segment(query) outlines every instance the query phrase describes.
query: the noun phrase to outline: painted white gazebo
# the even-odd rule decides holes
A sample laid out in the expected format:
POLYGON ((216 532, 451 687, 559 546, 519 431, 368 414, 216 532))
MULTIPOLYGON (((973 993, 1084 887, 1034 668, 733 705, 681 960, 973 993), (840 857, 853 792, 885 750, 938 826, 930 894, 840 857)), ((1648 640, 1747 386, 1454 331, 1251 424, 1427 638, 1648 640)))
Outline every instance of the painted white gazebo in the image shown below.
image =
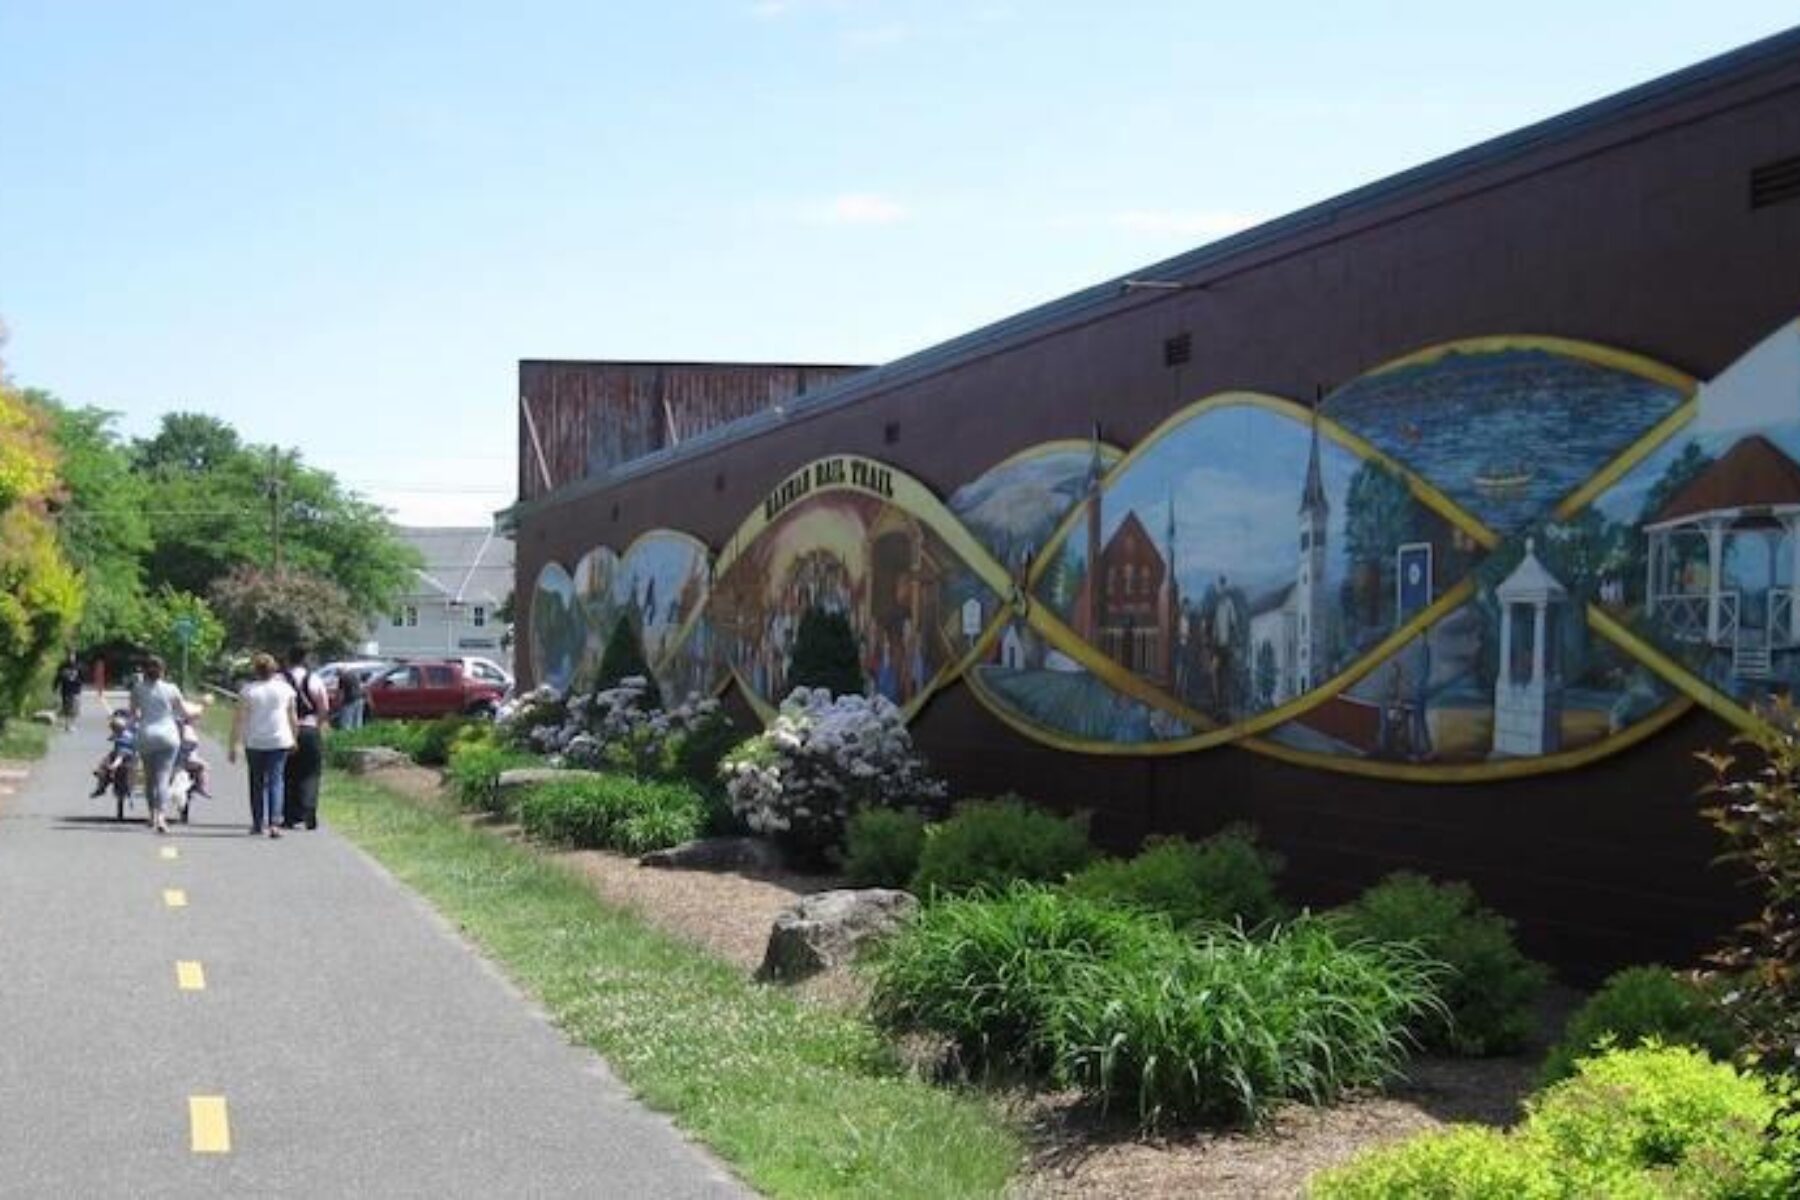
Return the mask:
POLYGON ((1710 646, 1731 655, 1732 675, 1749 679, 1769 677, 1773 652, 1800 647, 1800 466, 1765 437, 1754 435, 1742 439, 1677 492, 1643 529, 1647 539, 1647 611, 1674 640, 1710 646), (1759 556, 1763 569, 1752 587, 1734 566, 1750 553, 1759 556))
POLYGON ((1493 748, 1494 757, 1538 756, 1560 750, 1563 685, 1560 648, 1562 615, 1567 606, 1568 590, 1536 558, 1534 540, 1527 538, 1524 559, 1494 591, 1500 603, 1500 656, 1495 688, 1493 748))

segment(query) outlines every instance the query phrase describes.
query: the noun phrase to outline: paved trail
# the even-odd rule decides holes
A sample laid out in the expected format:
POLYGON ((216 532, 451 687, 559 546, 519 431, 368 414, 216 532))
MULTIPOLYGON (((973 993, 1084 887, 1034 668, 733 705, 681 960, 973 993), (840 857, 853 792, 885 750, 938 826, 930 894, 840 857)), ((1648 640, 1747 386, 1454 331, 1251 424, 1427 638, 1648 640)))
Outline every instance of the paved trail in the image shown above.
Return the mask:
POLYGON ((0 1196, 733 1196, 745 1193, 716 1163, 631 1099, 594 1055, 573 1047, 429 909, 327 828, 272 841, 248 838, 244 774, 211 745, 217 799, 196 801, 195 824, 158 839, 140 820, 114 824, 111 800, 88 800, 89 768, 104 744, 93 699, 75 735, 56 734, 51 752, 23 782, 1 780, 0 851, 0 1196))

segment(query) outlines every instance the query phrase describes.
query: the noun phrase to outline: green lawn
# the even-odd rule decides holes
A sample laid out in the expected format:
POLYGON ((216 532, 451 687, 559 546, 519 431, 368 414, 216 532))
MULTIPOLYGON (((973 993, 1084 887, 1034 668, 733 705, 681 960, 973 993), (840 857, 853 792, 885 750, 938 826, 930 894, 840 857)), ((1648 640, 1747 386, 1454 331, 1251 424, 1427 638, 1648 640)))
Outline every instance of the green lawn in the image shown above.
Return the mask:
POLYGON ((636 1093, 722 1157, 753 1187, 772 1196, 952 1197, 998 1195, 1020 1155, 1016 1137, 980 1098, 927 1085, 899 1069, 888 1047, 865 1021, 849 1014, 796 1002, 778 989, 753 983, 740 971, 603 904, 585 883, 529 848, 465 827, 453 811, 404 798, 374 783, 328 773, 324 797, 328 820, 441 909, 547 1007, 571 1036, 598 1051, 636 1093))
POLYGON ((15 718, 6 722, 4 730, 0 732, 0 759, 33 760, 43 757, 47 752, 52 731, 50 727, 36 724, 15 718))

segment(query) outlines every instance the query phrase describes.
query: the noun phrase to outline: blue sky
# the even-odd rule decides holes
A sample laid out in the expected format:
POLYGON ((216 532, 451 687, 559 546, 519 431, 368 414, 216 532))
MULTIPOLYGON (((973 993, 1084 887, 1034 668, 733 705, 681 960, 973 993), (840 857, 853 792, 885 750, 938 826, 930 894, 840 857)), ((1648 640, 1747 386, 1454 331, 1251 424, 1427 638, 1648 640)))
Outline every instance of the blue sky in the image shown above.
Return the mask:
POLYGON ((516 359, 530 357, 881 361, 1763 36, 1794 22, 1793 0, 1703 5, 1671 0, 1519 1, 1495 8, 1416 2, 1241 4, 753 0, 676 3, 84 3, 79 0, 0 0, 0 313, 12 332, 5 355, 14 380, 119 411, 135 433, 178 406, 224 415, 252 439, 291 445, 414 522, 478 522, 512 496, 516 359))

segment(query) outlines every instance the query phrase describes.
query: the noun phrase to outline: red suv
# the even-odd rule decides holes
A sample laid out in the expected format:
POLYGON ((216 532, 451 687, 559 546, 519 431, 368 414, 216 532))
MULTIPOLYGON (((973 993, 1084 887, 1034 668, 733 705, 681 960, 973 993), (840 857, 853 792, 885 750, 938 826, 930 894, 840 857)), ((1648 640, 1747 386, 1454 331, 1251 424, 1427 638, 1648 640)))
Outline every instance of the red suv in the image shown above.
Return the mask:
POLYGON ((505 686, 473 675, 458 661, 413 661, 396 666, 370 680, 365 689, 370 715, 384 719, 411 718, 434 718, 449 715, 491 715, 505 697, 505 686))

